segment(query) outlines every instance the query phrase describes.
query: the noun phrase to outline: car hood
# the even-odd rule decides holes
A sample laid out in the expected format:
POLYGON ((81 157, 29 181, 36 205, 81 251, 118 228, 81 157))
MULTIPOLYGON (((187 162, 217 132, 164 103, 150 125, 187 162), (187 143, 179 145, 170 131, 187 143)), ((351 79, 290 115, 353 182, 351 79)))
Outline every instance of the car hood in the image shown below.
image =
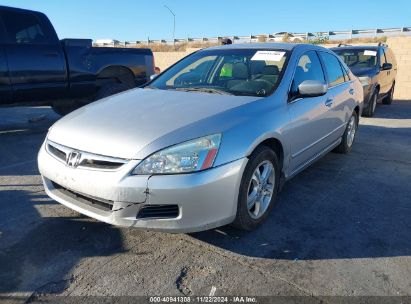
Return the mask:
MULTIPOLYGON (((172 132, 201 120, 261 98, 245 96, 223 95, 205 93, 150 89, 135 89, 120 94, 114 95, 81 108, 62 118, 53 125, 48 134, 48 139, 65 146, 87 152, 120 158, 133 159, 141 149, 155 140, 172 132)), ((203 136, 206 130, 199 130, 198 136, 203 136)))

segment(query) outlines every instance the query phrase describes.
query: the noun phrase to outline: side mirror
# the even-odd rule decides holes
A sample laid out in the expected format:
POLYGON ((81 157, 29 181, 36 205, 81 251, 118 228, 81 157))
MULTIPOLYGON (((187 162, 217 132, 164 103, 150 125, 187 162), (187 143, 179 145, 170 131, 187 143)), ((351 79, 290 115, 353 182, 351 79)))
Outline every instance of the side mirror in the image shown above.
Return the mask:
POLYGON ((150 76, 150 81, 154 80, 158 75, 159 74, 154 74, 150 76))
POLYGON ((298 87, 299 96, 297 97, 312 97, 321 96, 327 93, 327 85, 325 82, 316 80, 304 80, 298 87))
POLYGON ((391 70, 392 68, 392 64, 390 63, 384 63, 381 68, 381 70, 391 70))

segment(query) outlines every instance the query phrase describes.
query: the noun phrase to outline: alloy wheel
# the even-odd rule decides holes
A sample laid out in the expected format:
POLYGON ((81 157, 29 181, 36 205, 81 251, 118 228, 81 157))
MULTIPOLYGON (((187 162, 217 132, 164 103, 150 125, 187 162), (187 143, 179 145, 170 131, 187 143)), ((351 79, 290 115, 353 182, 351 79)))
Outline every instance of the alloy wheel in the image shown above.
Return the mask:
POLYGON ((347 143, 348 147, 351 147, 354 141, 355 136, 357 127, 356 120, 355 116, 353 114, 353 117, 352 115, 348 124, 347 135, 347 143))
POLYGON ((374 94, 372 102, 372 113, 374 113, 376 108, 377 102, 377 94, 374 94))
POLYGON ((251 218, 256 219, 260 218, 267 210, 271 202, 271 201, 275 187, 275 170, 273 165, 270 161, 266 160, 258 165, 255 170, 251 177, 248 188, 247 205, 247 209, 249 214, 251 218))

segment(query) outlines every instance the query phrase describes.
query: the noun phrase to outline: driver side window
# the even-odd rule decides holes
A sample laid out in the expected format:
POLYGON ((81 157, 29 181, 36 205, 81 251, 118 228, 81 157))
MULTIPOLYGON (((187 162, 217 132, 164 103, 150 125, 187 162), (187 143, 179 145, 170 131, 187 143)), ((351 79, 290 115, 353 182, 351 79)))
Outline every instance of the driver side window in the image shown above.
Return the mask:
POLYGON ((316 80, 324 82, 325 80, 324 75, 320 61, 316 52, 314 51, 308 51, 301 56, 299 60, 295 71, 294 76, 292 83, 290 92, 292 97, 298 95, 298 87, 303 81, 308 80, 316 80))

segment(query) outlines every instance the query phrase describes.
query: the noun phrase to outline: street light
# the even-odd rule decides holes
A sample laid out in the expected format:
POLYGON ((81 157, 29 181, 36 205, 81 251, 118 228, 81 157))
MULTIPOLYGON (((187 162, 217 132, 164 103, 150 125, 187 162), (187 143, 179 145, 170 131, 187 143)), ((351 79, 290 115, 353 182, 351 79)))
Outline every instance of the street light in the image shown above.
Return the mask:
POLYGON ((175 13, 166 5, 163 6, 168 9, 173 16, 173 44, 175 50, 175 13))

